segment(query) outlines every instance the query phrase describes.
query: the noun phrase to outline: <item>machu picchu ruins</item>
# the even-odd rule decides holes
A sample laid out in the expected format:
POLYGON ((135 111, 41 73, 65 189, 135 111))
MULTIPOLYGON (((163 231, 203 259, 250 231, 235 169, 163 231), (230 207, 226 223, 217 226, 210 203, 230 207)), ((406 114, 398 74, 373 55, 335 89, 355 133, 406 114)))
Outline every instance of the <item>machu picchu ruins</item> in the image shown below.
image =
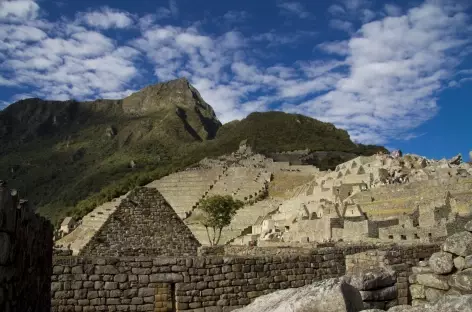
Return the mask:
MULTIPOLYGON (((205 229, 199 221, 198 201, 215 194, 229 195, 244 202, 245 206, 237 212, 229 227, 224 229, 221 242, 225 244, 269 246, 345 242, 425 242, 434 242, 454 233, 456 223, 462 223, 471 215, 472 189, 472 166, 458 158, 436 161, 415 155, 381 154, 370 156, 360 156, 339 165, 332 171, 322 171, 313 166, 305 165, 292 165, 288 162, 276 162, 265 156, 253 153, 244 140, 237 152, 214 159, 205 158, 196 165, 147 184, 147 188, 158 190, 203 246, 209 244, 205 229), (295 183, 276 196, 271 195, 272 186, 281 176, 294 178, 295 183)), ((112 207, 103 212, 101 206, 86 216, 76 230, 80 233, 92 224, 95 228, 88 231, 97 231, 106 223, 105 219, 111 215, 112 207)), ((64 247, 71 245, 75 253, 79 252, 73 231, 55 243, 64 247)), ((119 208, 123 196, 105 205, 119 208)), ((80 234, 80 240, 84 240, 84 234, 80 234)))
POLYGON ((465 311, 472 306, 471 241, 472 225, 472 164, 464 162, 460 155, 448 160, 433 160, 397 151, 353 158, 336 166, 333 170, 323 170, 311 165, 279 161, 255 152, 247 140, 242 140, 238 149, 230 154, 206 158, 184 169, 145 184, 96 207, 81 219, 66 217, 54 231, 48 221, 37 215, 29 201, 19 199, 18 191, 9 189, 6 182, 0 182, 0 269, 14 268, 13 275, 0 277, 8 282, 0 287, 2 293, 16 293, 13 297, 0 296, 0 308, 4 311, 19 311, 33 306, 34 298, 25 302, 19 299, 34 278, 42 286, 32 293, 43 301, 37 312, 80 311, 157 311, 220 312, 291 311, 291 306, 309 307, 318 311, 347 311, 441 312, 448 306, 448 312, 465 311), (205 199, 214 195, 227 195, 244 203, 224 229, 218 246, 210 244, 199 205, 205 199), (30 262, 24 263, 26 253, 35 253, 30 262), (27 237, 26 245, 19 249, 14 246, 27 237), (18 278, 26 270, 33 272, 30 277, 18 278), (271 309, 275 301, 279 310, 271 309))

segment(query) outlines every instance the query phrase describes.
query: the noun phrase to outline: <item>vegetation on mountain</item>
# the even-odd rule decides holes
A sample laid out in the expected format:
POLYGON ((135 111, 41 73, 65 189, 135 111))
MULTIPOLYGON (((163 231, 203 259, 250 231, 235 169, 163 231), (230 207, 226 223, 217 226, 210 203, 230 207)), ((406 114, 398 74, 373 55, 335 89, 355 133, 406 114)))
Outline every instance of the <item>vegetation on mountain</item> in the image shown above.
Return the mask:
MULTIPOLYGON (((196 163, 201 159, 230 153, 236 150, 240 142, 245 138, 256 152, 265 153, 305 149, 313 151, 330 151, 349 152, 351 156, 373 154, 383 147, 358 145, 351 142, 347 133, 330 124, 321 122, 308 117, 278 112, 254 113, 242 120, 221 125, 212 108, 202 99, 197 90, 190 85, 185 78, 150 86, 122 100, 99 100, 88 102, 64 101, 45 101, 38 99, 29 99, 16 102, 0 112, 0 177, 8 181, 11 186, 19 190, 21 197, 30 199, 44 215, 57 222, 66 215, 73 215, 78 219, 100 204, 125 193, 136 186, 141 186, 161 177, 196 163)), ((334 157, 328 156, 323 169, 331 168, 341 162, 334 157)))
POLYGON ((222 228, 229 226, 233 218, 236 214, 238 210, 244 206, 243 202, 238 200, 234 200, 232 196, 228 195, 225 196, 217 195, 205 198, 201 201, 198 208, 203 212, 201 218, 201 224, 205 227, 208 237, 211 246, 218 245, 221 237, 222 228), (212 231, 212 235, 210 235, 210 228, 212 231))

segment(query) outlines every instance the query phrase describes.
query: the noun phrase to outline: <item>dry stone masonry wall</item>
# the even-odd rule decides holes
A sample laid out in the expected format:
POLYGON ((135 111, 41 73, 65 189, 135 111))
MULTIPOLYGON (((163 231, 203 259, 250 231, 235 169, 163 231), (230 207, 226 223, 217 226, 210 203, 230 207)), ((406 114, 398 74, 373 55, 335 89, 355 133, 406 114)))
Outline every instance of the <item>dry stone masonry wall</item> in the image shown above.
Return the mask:
POLYGON ((248 257, 164 257, 153 258, 145 257, 100 258, 96 257, 55 257, 52 280, 52 311, 182 311, 209 312, 228 311, 249 304, 254 298, 280 289, 295 288, 310 284, 315 281, 345 275, 345 255, 364 251, 366 247, 349 247, 345 248, 322 248, 305 255, 295 255, 248 257))
MULTIPOLYGON (((346 270, 348 274, 354 274, 374 269, 383 268, 395 274, 396 278, 396 290, 397 294, 395 302, 387 302, 387 300, 383 300, 386 307, 395 303, 402 305, 409 303, 411 297, 408 291, 408 277, 414 272, 412 268, 420 261, 427 259, 434 253, 439 250, 439 245, 435 244, 424 244, 426 245, 397 246, 386 248, 382 248, 346 256, 346 270)), ((370 306, 382 307, 382 303, 377 302, 370 306)))
POLYGON ((197 255, 197 250, 200 245, 192 233, 162 196, 156 189, 141 187, 134 190, 125 198, 93 238, 79 254, 84 255, 111 256, 192 256, 197 255))
POLYGON ((5 182, 0 181, 0 311, 5 312, 27 311, 34 312, 49 312, 51 308, 50 287, 51 283, 52 261, 53 230, 51 224, 43 218, 36 215, 26 201, 19 201, 16 194, 12 195, 5 182))
POLYGON ((465 226, 466 231, 459 232, 448 237, 442 246, 442 250, 433 254, 428 261, 423 261, 419 262, 418 266, 413 268, 414 274, 410 276, 410 290, 413 301, 413 305, 422 305, 433 302, 446 295, 459 295, 472 294, 472 222, 468 222, 465 226))

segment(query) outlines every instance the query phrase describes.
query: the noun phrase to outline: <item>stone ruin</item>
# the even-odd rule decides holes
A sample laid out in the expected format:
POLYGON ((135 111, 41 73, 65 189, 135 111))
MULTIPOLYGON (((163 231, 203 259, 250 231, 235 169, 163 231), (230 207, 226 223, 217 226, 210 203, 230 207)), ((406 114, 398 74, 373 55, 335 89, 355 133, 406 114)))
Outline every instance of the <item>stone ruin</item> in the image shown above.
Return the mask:
POLYGON ((337 166, 333 172, 320 173, 310 182, 306 184, 296 196, 282 202, 276 211, 260 219, 253 225, 251 233, 237 239, 237 243, 266 245, 283 243, 290 244, 332 242, 365 241, 394 242, 429 242, 439 240, 454 232, 454 223, 460 218, 472 218, 472 166, 462 162, 460 155, 448 160, 433 161, 414 155, 404 155, 398 154, 393 156, 383 154, 366 157, 362 156, 337 166))
MULTIPOLYGON (((448 160, 431 160, 415 155, 398 153, 390 155, 382 154, 358 157, 337 166, 335 170, 322 172, 315 167, 307 165, 292 165, 288 162, 278 162, 259 154, 254 154, 246 141, 242 141, 237 152, 212 159, 206 157, 195 166, 149 183, 146 188, 157 189, 202 245, 209 245, 206 230, 200 223, 199 202, 210 195, 230 195, 247 203, 234 218, 230 226, 223 230, 220 243, 238 245, 289 245, 346 242, 425 243, 440 240, 454 232, 457 223, 472 218, 472 165, 462 162, 460 155, 448 160), (286 178, 307 181, 287 188, 283 196, 273 194, 270 190, 274 180, 279 181, 286 178)), ((70 247, 76 255, 80 252, 114 213, 128 194, 100 206, 79 221, 77 228, 57 241, 57 246, 70 247)))

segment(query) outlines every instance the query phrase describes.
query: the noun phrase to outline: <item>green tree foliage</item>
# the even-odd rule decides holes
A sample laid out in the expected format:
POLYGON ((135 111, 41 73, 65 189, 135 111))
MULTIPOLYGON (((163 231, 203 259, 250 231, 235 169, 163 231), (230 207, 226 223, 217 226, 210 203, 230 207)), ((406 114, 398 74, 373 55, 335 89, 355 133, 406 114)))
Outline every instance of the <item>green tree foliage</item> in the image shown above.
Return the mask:
POLYGON ((229 195, 224 196, 216 195, 204 199, 200 203, 199 207, 203 212, 203 216, 201 223, 205 226, 210 244, 212 245, 218 245, 219 241, 220 241, 222 229, 230 224, 238 209, 242 208, 244 205, 243 201, 235 200, 229 195), (210 238, 210 233, 209 229, 212 229, 212 235, 210 238))

